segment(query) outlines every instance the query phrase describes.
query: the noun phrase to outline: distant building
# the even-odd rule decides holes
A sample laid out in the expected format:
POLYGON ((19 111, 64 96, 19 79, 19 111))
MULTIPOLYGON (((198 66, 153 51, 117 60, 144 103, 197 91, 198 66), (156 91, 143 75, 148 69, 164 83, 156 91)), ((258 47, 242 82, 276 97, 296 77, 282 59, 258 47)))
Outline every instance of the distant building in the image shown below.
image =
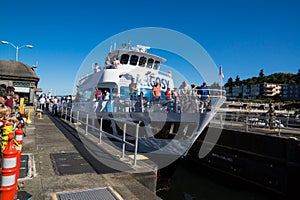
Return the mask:
POLYGON ((245 85, 243 85, 242 88, 242 97, 247 99, 250 98, 251 98, 251 91, 249 86, 245 85))
POLYGON ((262 98, 272 98, 276 96, 277 95, 281 95, 281 85, 279 84, 268 83, 264 82, 266 83, 256 84, 251 84, 250 86, 246 85, 236 86, 229 87, 225 87, 227 97, 230 98, 236 99, 243 98, 253 99, 262 98))
POLYGON ((232 89, 232 96, 237 98, 241 98, 242 96, 243 90, 242 92, 243 87, 241 86, 233 86, 232 89))
POLYGON ((259 98, 261 94, 260 92, 261 90, 261 84, 251 84, 250 87, 250 97, 254 99, 259 98))
POLYGON ((39 78, 31 67, 23 63, 15 61, 9 60, 0 60, 0 84, 4 84, 8 86, 13 86, 15 89, 15 93, 24 98, 26 104, 32 104, 34 100, 35 93, 41 89, 37 89, 38 85, 39 78))
POLYGON ((277 95, 280 95, 281 93, 281 85, 277 84, 269 83, 267 83, 266 82, 262 84, 261 96, 264 97, 273 97, 277 95))
POLYGON ((284 100, 300 100, 300 84, 295 84, 291 85, 283 85, 282 88, 282 94, 281 99, 284 100))

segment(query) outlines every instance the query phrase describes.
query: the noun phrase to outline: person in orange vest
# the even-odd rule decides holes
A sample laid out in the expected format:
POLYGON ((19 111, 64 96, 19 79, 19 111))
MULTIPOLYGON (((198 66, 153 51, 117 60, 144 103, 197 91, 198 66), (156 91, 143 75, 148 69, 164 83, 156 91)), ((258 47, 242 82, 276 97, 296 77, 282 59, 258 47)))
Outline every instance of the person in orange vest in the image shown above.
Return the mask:
POLYGON ((152 91, 153 101, 155 102, 159 102, 159 101, 161 97, 161 88, 160 84, 158 80, 156 80, 156 82, 154 86, 152 87, 152 91))

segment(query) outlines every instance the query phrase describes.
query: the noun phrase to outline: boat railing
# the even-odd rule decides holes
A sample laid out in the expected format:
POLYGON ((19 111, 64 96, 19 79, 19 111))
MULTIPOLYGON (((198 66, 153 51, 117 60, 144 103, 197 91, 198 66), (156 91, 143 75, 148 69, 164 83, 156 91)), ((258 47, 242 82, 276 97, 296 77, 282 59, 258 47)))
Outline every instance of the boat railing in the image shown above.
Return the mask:
POLYGON ((166 98, 162 91, 162 97, 158 100, 153 98, 151 94, 145 94, 144 96, 142 92, 140 95, 133 96, 129 96, 129 94, 125 94, 111 95, 109 101, 105 102, 103 100, 97 101, 87 101, 74 103, 75 107, 77 106, 82 107, 86 110, 87 107, 94 107, 94 112, 159 112, 166 113, 170 112, 181 113, 195 113, 200 112, 202 113, 218 109, 225 100, 226 99, 224 90, 216 89, 210 89, 210 96, 202 96, 196 89, 195 91, 180 89, 175 89, 172 93, 171 98, 166 98))
POLYGON ((138 149, 139 129, 139 123, 135 123, 130 121, 124 120, 118 118, 107 116, 99 116, 99 118, 91 117, 89 112, 85 111, 78 110, 74 110, 73 108, 62 106, 61 109, 60 117, 66 122, 70 125, 74 125, 76 130, 81 133, 88 138, 97 137, 98 145, 101 145, 103 142, 103 138, 112 138, 116 140, 122 144, 121 156, 120 159, 124 159, 126 155, 125 153, 126 145, 130 146, 134 148, 133 162, 133 166, 136 166, 137 160, 138 149), (118 122, 123 124, 123 133, 122 137, 114 135, 103 130, 103 120, 109 120, 114 123, 118 122), (135 127, 134 140, 134 144, 126 140, 126 128, 130 125, 135 127))

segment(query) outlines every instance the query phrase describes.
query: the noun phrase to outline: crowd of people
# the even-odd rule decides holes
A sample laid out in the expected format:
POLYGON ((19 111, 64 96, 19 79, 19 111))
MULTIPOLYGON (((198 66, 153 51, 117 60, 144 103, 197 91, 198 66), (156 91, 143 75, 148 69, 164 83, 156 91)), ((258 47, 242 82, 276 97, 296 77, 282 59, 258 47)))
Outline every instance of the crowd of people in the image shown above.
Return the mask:
POLYGON ((46 96, 45 94, 41 94, 36 100, 35 98, 35 105, 37 109, 42 112, 46 110, 49 111, 51 111, 51 115, 54 116, 59 116, 62 106, 69 108, 71 108, 72 104, 72 97, 71 95, 67 96, 46 96))
POLYGON ((23 126, 24 124, 22 117, 20 113, 19 104, 19 95, 15 93, 15 88, 12 86, 6 86, 5 84, 1 84, 0 87, 0 127, 2 131, 2 128, 6 122, 10 122, 15 128, 17 124, 22 123, 23 126))
MULTIPOLYGON (((151 101, 153 105, 158 104, 165 102, 164 104, 167 105, 169 110, 176 112, 187 111, 193 108, 197 113, 198 111, 202 113, 209 110, 208 108, 210 103, 210 91, 205 81, 201 86, 197 86, 194 84, 189 85, 186 81, 183 81, 178 90, 176 87, 172 90, 168 87, 165 92, 163 92, 160 83, 157 79, 152 88, 152 94, 151 101), (162 99, 162 94, 164 93, 164 99, 162 99), (171 108, 170 105, 171 105, 176 108, 171 108)), ((137 99, 137 94, 138 88, 133 77, 129 86, 130 95, 130 99, 133 100, 137 99)))

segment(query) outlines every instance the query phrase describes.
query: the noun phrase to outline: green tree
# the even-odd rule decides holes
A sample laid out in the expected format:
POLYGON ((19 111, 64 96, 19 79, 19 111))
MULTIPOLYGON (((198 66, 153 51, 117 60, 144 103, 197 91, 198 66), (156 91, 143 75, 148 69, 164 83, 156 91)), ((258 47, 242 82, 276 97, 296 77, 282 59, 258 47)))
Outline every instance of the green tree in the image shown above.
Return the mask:
POLYGON ((300 69, 298 69, 298 72, 296 76, 296 83, 299 84, 300 84, 300 69))
POLYGON ((240 78, 237 74, 235 81, 235 85, 237 85, 237 86, 241 84, 240 82, 240 78))
POLYGON ((261 69, 259 73, 259 77, 258 78, 260 82, 264 82, 264 79, 265 77, 263 69, 261 69))
POLYGON ((234 85, 232 77, 229 77, 227 83, 226 82, 224 86, 226 87, 230 87, 234 85))

